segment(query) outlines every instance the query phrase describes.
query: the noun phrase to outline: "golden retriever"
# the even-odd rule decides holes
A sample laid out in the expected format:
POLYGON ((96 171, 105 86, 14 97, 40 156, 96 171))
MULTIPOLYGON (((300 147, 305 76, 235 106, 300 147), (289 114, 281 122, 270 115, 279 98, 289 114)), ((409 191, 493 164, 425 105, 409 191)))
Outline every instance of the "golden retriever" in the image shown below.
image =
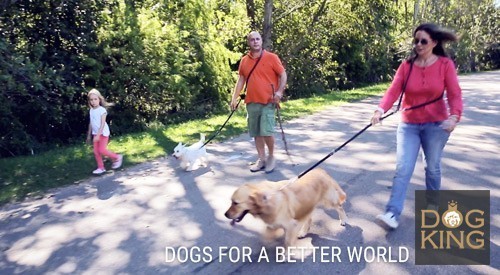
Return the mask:
POLYGON ((236 222, 240 222, 244 218, 247 213, 251 213, 255 216, 257 213, 256 211, 255 198, 256 193, 260 191, 271 190, 277 190, 281 188, 289 182, 287 180, 278 182, 265 181, 257 183, 248 183, 241 186, 235 190, 231 198, 232 203, 228 210, 224 213, 227 218, 232 220, 231 223, 233 226, 236 222))
POLYGON ((232 223, 241 221, 246 213, 250 213, 264 221, 267 225, 267 233, 271 233, 275 230, 281 228, 285 229, 285 246, 290 247, 294 246, 298 238, 304 237, 308 232, 311 225, 311 216, 313 211, 317 206, 321 205, 327 208, 333 208, 337 210, 340 219, 341 225, 345 225, 348 220, 342 205, 346 200, 346 195, 337 182, 322 169, 316 168, 307 173, 299 179, 294 181, 264 182, 257 184, 247 184, 240 187, 233 193, 232 200, 232 204, 225 214, 227 218, 232 219, 232 223))

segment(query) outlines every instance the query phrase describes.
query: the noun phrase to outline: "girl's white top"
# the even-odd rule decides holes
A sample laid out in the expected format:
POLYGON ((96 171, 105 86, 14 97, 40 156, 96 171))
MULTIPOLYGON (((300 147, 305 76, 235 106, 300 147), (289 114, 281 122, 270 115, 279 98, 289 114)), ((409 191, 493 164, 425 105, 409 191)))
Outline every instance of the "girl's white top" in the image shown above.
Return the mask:
MULTIPOLYGON (((100 106, 96 108, 91 108, 89 112, 90 114, 90 122, 92 130, 92 135, 96 135, 101 125, 101 118, 103 114, 107 114, 107 112, 105 108, 101 106, 100 106)), ((109 126, 108 125, 106 121, 102 132, 102 136, 109 136, 110 134, 109 126)))

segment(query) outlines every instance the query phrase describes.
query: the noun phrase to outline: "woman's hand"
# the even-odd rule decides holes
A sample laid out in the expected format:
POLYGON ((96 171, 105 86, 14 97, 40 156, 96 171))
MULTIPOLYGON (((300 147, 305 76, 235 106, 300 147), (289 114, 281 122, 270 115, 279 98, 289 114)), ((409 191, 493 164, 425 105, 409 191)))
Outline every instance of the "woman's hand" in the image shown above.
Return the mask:
POLYGON ((371 124, 373 125, 377 125, 375 124, 381 123, 380 118, 381 118, 383 114, 378 110, 376 110, 373 115, 371 119, 371 124))
POLYGON ((93 139, 93 142, 98 142, 99 140, 100 135, 95 135, 93 139))
POLYGON ((448 119, 442 122, 441 127, 442 128, 446 131, 450 133, 454 130, 458 122, 458 117, 455 115, 450 115, 448 119))

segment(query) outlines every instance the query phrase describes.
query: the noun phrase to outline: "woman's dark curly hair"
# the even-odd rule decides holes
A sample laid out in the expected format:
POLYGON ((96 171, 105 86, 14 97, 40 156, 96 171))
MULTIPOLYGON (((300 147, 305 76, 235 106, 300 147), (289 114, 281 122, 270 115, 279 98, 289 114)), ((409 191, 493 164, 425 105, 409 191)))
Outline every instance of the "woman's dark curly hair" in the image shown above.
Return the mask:
MULTIPOLYGON (((440 56, 449 57, 445 50, 443 44, 447 42, 454 42, 458 40, 458 37, 452 32, 448 30, 441 28, 436 25, 432 23, 423 23, 416 28, 413 33, 413 37, 419 31, 424 31, 429 34, 429 35, 432 40, 437 42, 437 45, 433 49, 433 54, 440 56)), ((411 57, 410 56, 409 60, 413 60, 417 55, 413 49, 411 57)))

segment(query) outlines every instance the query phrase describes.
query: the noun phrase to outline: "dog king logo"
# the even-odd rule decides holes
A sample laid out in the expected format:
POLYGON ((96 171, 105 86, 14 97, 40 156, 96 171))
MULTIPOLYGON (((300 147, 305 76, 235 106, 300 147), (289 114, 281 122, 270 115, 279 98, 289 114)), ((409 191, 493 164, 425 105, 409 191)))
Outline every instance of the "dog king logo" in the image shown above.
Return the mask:
POLYGON ((448 210, 442 214, 442 221, 445 226, 449 228, 455 228, 459 227, 462 223, 463 219, 463 215, 457 210, 458 204, 458 203, 454 201, 452 201, 448 203, 448 210))
POLYGON ((462 191, 416 191, 415 202, 415 249, 416 253, 415 262, 418 265, 489 265, 490 261, 490 191, 462 191))

